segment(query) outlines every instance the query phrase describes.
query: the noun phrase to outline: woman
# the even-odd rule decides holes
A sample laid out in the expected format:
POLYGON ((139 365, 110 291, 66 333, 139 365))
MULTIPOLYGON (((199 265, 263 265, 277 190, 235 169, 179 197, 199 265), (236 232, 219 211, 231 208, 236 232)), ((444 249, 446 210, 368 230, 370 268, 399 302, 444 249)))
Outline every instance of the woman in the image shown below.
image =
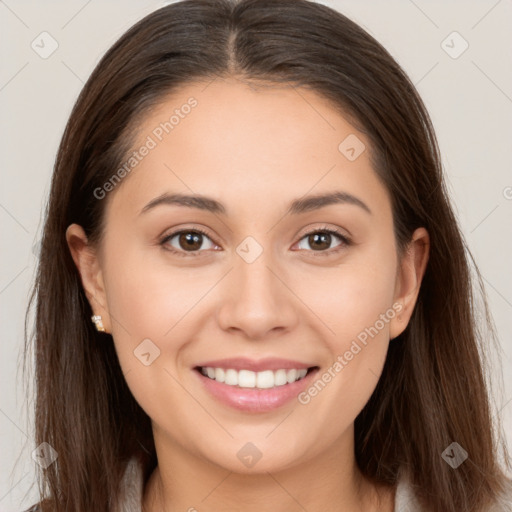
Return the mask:
POLYGON ((37 383, 36 440, 42 460, 40 511, 183 510, 475 511, 508 510, 511 486, 498 462, 498 448, 480 354, 468 255, 446 193, 435 135, 424 105, 403 71, 381 45, 354 23, 328 7, 303 0, 185 0, 160 9, 136 24, 108 51, 87 82, 73 110, 57 156, 34 293, 37 297, 35 337, 37 383))

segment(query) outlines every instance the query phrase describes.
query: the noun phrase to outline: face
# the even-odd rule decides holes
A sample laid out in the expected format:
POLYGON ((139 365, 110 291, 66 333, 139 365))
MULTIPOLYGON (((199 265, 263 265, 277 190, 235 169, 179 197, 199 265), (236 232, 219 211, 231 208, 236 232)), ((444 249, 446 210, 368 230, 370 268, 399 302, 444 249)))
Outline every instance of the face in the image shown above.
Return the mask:
POLYGON ((232 471, 255 472, 288 468, 334 449, 348 440, 355 419, 373 392, 383 367, 389 342, 405 327, 418 281, 398 257, 389 195, 370 164, 370 143, 325 100, 311 91, 283 86, 251 87, 235 79, 216 79, 212 84, 190 84, 175 92, 141 121, 134 149, 138 154, 129 173, 102 200, 107 201, 105 238, 95 255, 96 275, 86 285, 94 313, 103 315, 105 328, 112 334, 122 370, 134 397, 152 419, 156 439, 232 471), (168 198, 177 194, 203 198, 177 201, 168 198), (254 468, 243 460, 262 454, 254 468), (330 202, 309 199, 331 194, 330 202))

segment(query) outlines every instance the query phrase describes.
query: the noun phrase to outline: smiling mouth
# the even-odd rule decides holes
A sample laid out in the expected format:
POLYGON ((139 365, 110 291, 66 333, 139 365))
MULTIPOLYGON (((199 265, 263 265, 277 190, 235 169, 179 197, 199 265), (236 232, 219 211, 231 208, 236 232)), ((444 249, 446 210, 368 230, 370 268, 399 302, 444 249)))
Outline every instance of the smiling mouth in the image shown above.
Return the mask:
POLYGON ((291 384, 304 378, 310 373, 320 367, 314 366, 307 368, 298 368, 270 370, 265 370, 257 372, 245 369, 239 370, 214 367, 198 367, 193 368, 204 376, 212 380, 237 388, 267 389, 278 388, 291 384))

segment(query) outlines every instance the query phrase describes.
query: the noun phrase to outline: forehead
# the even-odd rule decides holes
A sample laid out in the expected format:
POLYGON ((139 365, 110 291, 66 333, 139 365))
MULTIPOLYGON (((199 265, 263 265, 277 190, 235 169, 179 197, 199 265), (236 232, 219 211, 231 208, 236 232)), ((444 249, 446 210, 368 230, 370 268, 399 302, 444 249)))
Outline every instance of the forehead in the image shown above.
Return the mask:
POLYGON ((289 199, 336 188, 368 197, 368 191, 372 191, 372 202, 387 201, 387 196, 371 166, 369 141, 349 123, 330 102, 311 90, 280 84, 248 84, 234 78, 224 79, 218 78, 210 82, 187 84, 167 96, 140 121, 133 150, 137 153, 133 165, 111 198, 113 209, 139 210, 150 200, 166 192, 196 193, 214 197, 227 204, 236 204, 240 213, 246 207, 254 212, 255 201, 269 209, 289 199))

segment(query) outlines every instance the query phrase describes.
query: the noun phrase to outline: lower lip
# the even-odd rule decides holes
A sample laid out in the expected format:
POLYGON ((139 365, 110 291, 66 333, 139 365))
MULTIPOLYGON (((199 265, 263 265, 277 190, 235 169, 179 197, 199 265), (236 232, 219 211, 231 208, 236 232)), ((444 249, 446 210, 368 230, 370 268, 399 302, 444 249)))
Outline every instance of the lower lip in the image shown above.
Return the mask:
POLYGON ((318 371, 317 367, 308 373, 304 378, 289 384, 267 389, 247 388, 243 388, 236 386, 232 386, 222 383, 203 375, 198 369, 193 370, 201 380, 203 385, 210 394, 221 402, 233 408, 247 412, 268 412, 279 408, 296 398, 309 384, 313 377, 318 371))

